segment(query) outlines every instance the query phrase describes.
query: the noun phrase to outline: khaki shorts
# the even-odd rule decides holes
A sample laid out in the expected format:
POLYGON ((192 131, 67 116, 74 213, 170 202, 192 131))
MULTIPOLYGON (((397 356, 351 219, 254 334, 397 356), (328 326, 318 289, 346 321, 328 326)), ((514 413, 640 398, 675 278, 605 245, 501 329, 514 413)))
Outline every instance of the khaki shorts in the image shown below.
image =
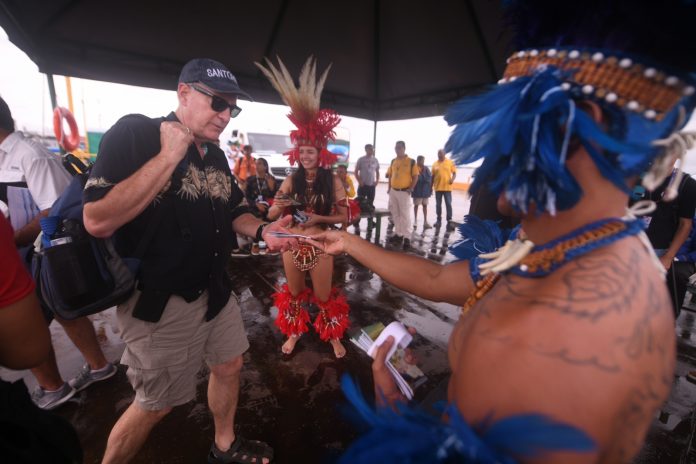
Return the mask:
POLYGON ((427 197, 424 198, 413 198, 412 197, 414 206, 418 206, 420 205, 427 206, 428 204, 429 198, 427 197))
POLYGON ((120 363, 128 366, 127 375, 136 393, 135 400, 144 410, 158 410, 183 404, 195 398, 198 373, 204 359, 209 366, 222 364, 243 354, 249 346, 236 297, 232 295, 226 305, 212 321, 205 322, 208 298, 206 291, 196 301, 189 303, 179 296, 171 296, 160 320, 155 323, 147 322, 131 317, 132 312, 139 295, 137 290, 131 298, 117 307, 117 317, 121 338, 127 344, 120 363))

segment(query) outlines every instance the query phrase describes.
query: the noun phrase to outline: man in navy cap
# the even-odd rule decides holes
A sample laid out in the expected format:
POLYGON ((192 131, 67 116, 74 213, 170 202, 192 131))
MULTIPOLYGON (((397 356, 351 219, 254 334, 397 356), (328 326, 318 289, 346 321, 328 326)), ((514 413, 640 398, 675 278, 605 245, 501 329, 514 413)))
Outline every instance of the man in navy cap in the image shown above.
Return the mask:
POLYGON ((193 59, 182 68, 177 91, 178 109, 163 118, 152 119, 141 115, 129 115, 122 118, 103 136, 97 160, 85 188, 84 224, 90 234, 99 237, 115 236, 123 254, 132 256, 146 230, 154 230, 154 235, 146 246, 138 277, 138 289, 117 311, 120 332, 126 346, 121 362, 128 367, 127 375, 136 393, 134 401, 116 423, 110 435, 104 457, 104 463, 128 462, 133 458, 154 426, 174 407, 193 400, 196 390, 196 375, 204 359, 210 369, 208 400, 215 424, 215 437, 207 462, 234 462, 246 455, 253 463, 269 462, 273 456, 272 449, 264 443, 244 439, 234 433, 234 418, 237 405, 242 354, 249 348, 237 300, 231 296, 231 286, 226 270, 235 232, 266 241, 271 249, 285 249, 293 243, 273 238, 267 231, 282 229, 282 223, 266 224, 249 213, 243 201, 244 195, 235 182, 217 140, 229 121, 240 113, 237 97, 251 99, 239 86, 233 74, 221 63, 208 59, 193 59))

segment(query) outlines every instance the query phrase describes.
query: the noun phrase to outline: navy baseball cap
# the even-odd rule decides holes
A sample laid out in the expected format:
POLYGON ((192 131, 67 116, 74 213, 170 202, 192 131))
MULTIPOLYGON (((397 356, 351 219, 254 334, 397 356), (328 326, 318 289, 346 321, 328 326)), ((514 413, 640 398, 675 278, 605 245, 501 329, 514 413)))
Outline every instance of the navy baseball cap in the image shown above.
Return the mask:
POLYGON ((202 58, 197 58, 191 60, 185 64, 181 71, 179 78, 179 83, 189 83, 200 82, 216 92, 232 94, 241 96, 248 100, 253 101, 250 95, 243 91, 240 87, 234 75, 221 63, 212 59, 202 58))

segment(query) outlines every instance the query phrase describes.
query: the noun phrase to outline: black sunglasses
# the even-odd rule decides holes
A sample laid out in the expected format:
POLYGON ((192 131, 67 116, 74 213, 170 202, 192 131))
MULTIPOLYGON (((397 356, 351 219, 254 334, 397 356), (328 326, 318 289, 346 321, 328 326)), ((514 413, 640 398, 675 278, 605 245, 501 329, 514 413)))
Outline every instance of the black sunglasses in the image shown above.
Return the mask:
POLYGON ((189 84, 193 89, 207 96, 211 97, 211 108, 216 112, 220 112, 224 111, 229 108, 230 110, 230 117, 234 118, 238 116, 242 110, 241 108, 233 104, 229 104, 226 100, 218 96, 213 94, 205 89, 198 86, 194 84, 189 84))

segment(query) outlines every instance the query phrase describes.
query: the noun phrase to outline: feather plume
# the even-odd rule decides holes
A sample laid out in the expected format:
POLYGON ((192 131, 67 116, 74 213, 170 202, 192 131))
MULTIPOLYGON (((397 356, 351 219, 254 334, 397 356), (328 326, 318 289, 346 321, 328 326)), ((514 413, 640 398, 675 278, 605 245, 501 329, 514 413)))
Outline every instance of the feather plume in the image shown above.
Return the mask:
POLYGON ((545 416, 535 414, 517 415, 472 426, 464 418, 453 403, 446 407, 445 414, 449 422, 444 421, 410 405, 398 404, 396 410, 381 408, 375 411, 366 402, 362 394, 350 377, 344 374, 341 379, 342 388, 347 399, 357 411, 362 421, 372 429, 354 442, 341 458, 338 463, 426 463, 447 462, 512 464, 520 458, 531 458, 538 457, 549 451, 589 452, 596 448, 593 440, 584 432, 567 424, 556 422, 545 416))
POLYGON ((326 149, 329 140, 335 140, 334 128, 339 124, 341 119, 335 111, 320 108, 321 96, 331 65, 328 66, 317 80, 316 75, 316 60, 311 55, 303 65, 298 80, 297 87, 287 68, 279 57, 277 68, 265 57, 266 66, 255 61, 255 64, 269 80, 272 85, 280 95, 284 103, 289 106, 291 111, 288 117, 297 128, 290 135, 295 148, 285 153, 291 165, 295 164, 299 159, 298 145, 309 145, 317 147, 320 152, 320 167, 327 168, 331 166, 336 162, 336 156, 326 149))
POLYGON ((321 94, 331 66, 329 65, 320 77, 319 81, 316 80, 316 59, 311 55, 303 65, 298 80, 297 87, 289 71, 281 59, 277 56, 278 68, 267 58, 264 59, 267 66, 255 61, 255 64, 268 79, 280 96, 284 103, 290 107, 294 120, 301 124, 307 124, 311 122, 319 111, 321 94))
POLYGON ((320 309, 319 313, 315 319, 314 326, 322 341, 328 341, 332 339, 341 339, 345 331, 349 326, 349 306, 345 294, 335 287, 331 290, 329 299, 326 301, 321 301, 314 296, 313 301, 320 309))
POLYGON ((275 325, 279 328, 282 333, 288 336, 296 336, 309 331, 307 325, 310 320, 309 312, 302 306, 308 303, 311 297, 311 290, 306 288, 296 296, 292 295, 287 284, 284 284, 279 290, 271 295, 274 301, 274 305, 278 308, 278 314, 275 321, 275 325))
POLYGON ((450 252, 460 260, 470 259, 483 253, 489 253, 494 251, 502 246, 509 235, 509 231, 501 229, 497 222, 489 220, 483 220, 474 215, 465 215, 463 223, 459 227, 459 231, 461 239, 450 246, 450 252))

